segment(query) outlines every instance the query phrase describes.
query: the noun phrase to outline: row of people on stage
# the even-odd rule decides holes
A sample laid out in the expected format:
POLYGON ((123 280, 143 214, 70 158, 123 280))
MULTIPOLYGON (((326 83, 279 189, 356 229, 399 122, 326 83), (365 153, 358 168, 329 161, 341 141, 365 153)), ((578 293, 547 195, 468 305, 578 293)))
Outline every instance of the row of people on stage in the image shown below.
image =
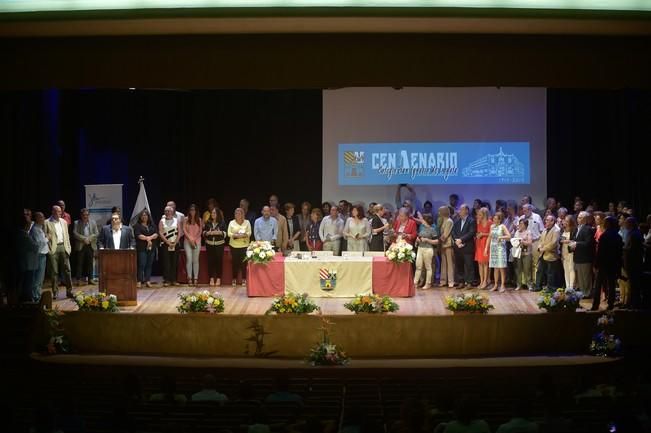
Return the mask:
POLYGON ((46 220, 42 213, 25 210, 19 243, 21 249, 21 296, 27 300, 38 300, 48 268, 49 285, 56 296, 59 277, 63 281, 68 296, 72 295, 71 253, 75 252, 75 276, 78 281, 91 281, 93 277, 93 261, 97 250, 103 248, 135 248, 137 252, 138 285, 150 286, 153 261, 160 260, 165 285, 176 284, 180 250, 184 252, 187 277, 191 284, 196 284, 199 274, 199 251, 204 244, 208 257, 208 272, 211 285, 221 285, 224 246, 228 245, 232 255, 232 279, 246 278, 244 260, 246 249, 252 239, 269 241, 280 251, 303 250, 327 250, 339 255, 343 251, 383 251, 399 237, 417 248, 414 282, 425 290, 435 285, 461 288, 468 287, 505 291, 508 282, 517 289, 540 290, 544 287, 572 287, 597 300, 602 290, 595 290, 594 280, 607 289, 610 307, 614 304, 613 274, 622 294, 621 302, 626 305, 639 305, 639 278, 643 264, 651 265, 651 260, 643 260, 651 240, 647 224, 643 225, 644 234, 623 203, 614 208, 620 217, 611 229, 613 214, 594 211, 593 204, 584 209, 583 203, 578 197, 573 208, 574 216, 550 197, 544 212, 537 210, 526 195, 520 202, 497 200, 494 213, 489 203, 476 199, 472 207, 459 203, 458 195, 450 194, 449 203, 433 211, 431 202, 426 201, 420 209, 415 209, 413 197, 400 201, 400 186, 396 197, 400 206, 394 216, 387 207, 372 202, 368 208, 343 200, 336 204, 326 202, 314 209, 309 202, 302 202, 298 211, 293 203, 285 203, 281 212, 277 195, 272 195, 259 214, 252 212, 247 199, 242 199, 228 224, 216 200, 210 199, 204 212, 192 204, 184 214, 177 210, 175 202, 169 201, 160 220, 144 210, 132 227, 122 223, 120 210, 116 209, 105 226, 99 227, 90 219, 88 210, 82 209, 78 220, 73 221, 60 200, 46 220), (606 272, 605 268, 618 268, 617 272, 606 272), (619 241, 610 233, 616 229, 619 241))

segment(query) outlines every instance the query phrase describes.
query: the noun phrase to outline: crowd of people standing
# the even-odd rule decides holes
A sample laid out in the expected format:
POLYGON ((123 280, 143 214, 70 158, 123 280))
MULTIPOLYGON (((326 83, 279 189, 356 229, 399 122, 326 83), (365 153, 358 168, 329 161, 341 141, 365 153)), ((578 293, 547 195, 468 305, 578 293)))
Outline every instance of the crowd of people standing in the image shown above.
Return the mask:
POLYGON ((124 224, 120 209, 114 207, 110 221, 100 226, 90 218, 88 209, 82 209, 74 223, 62 199, 52 207, 50 217, 46 219, 43 213, 24 209, 15 241, 20 260, 14 286, 16 300, 38 302, 45 283, 57 297, 59 284, 65 286, 67 296, 72 296, 72 286, 95 282, 93 262, 99 248, 137 249, 137 285, 150 287, 153 263, 157 258, 161 265, 164 286, 177 285, 179 254, 184 253, 188 284, 198 285, 201 246, 205 246, 210 286, 222 285, 224 248, 230 249, 234 286, 240 277, 244 285, 246 280, 245 253, 251 240, 269 241, 279 251, 332 251, 335 256, 344 251, 383 251, 393 242, 401 240, 414 246, 417 251, 414 278, 416 286, 424 290, 436 287, 475 288, 503 292, 508 289, 539 291, 545 288, 571 287, 594 299, 593 308, 599 308, 603 288, 610 308, 614 308, 618 286, 621 306, 637 307, 641 305, 641 284, 643 271, 650 266, 651 237, 649 230, 650 217, 640 225, 625 202, 609 203, 608 211, 599 211, 595 203, 586 205, 580 197, 575 198, 571 212, 549 196, 543 209, 537 209, 528 195, 514 201, 496 200, 495 205, 476 198, 472 205, 461 203, 457 194, 450 194, 448 203, 435 210, 429 200, 416 210, 414 198, 401 200, 401 188, 414 189, 400 184, 396 196, 396 211, 392 212, 392 206, 372 203, 367 207, 342 200, 337 203, 324 202, 318 208, 305 201, 298 208, 290 201, 282 206, 274 193, 259 214, 251 211, 248 199, 242 199, 228 223, 216 199, 208 199, 204 213, 195 203, 189 206, 185 214, 178 211, 174 201, 168 202, 160 219, 156 219, 145 209, 131 225, 124 224), (76 266, 73 274, 69 259, 74 252, 76 266))

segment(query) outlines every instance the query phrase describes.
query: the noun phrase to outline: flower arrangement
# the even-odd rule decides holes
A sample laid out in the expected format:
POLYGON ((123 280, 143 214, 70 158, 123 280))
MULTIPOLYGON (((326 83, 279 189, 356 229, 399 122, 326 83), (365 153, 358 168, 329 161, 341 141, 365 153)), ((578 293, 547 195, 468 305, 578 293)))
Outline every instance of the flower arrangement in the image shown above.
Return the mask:
POLYGON ((490 302, 488 298, 476 293, 465 293, 467 294, 446 297, 446 308, 453 312, 463 312, 483 314, 487 314, 489 310, 495 308, 490 302))
POLYGON ((322 340, 311 348, 306 360, 309 363, 314 366, 326 366, 345 365, 351 360, 344 351, 331 342, 330 337, 330 327, 335 324, 331 322, 326 318, 322 318, 323 325, 319 328, 322 332, 322 340))
POLYGON ((581 294, 573 289, 570 288, 566 289, 560 288, 555 291, 546 291, 539 298, 537 303, 540 309, 544 309, 549 312, 570 311, 574 312, 580 306, 581 294))
POLYGON ((385 253, 386 257, 391 261, 395 263, 414 262, 416 257, 416 254, 413 249, 413 246, 405 241, 399 239, 390 246, 385 253))
POLYGON ((261 264, 265 264, 271 261, 275 255, 275 252, 270 242, 266 241, 252 241, 247 248, 246 255, 244 260, 253 263, 261 264))
POLYGON ((105 293, 101 292, 90 294, 82 292, 75 293, 73 298, 79 309, 79 311, 90 311, 113 312, 119 312, 117 297, 112 294, 108 295, 105 293))
POLYGON ((194 313, 198 312, 213 313, 220 313, 224 311, 224 301, 221 295, 217 292, 211 293, 207 290, 193 292, 179 293, 178 296, 181 302, 177 307, 177 311, 181 313, 194 313))
POLYGON ((597 325, 600 331, 594 334, 590 347, 590 353, 595 356, 601 356, 606 357, 613 356, 617 356, 621 354, 621 340, 609 331, 609 329, 614 323, 614 318, 611 313, 607 315, 602 315, 597 321, 597 325))
POLYGON ((51 355, 59 353, 65 353, 69 352, 70 348, 69 342, 61 322, 64 313, 57 308, 50 310, 45 310, 44 313, 47 324, 47 342, 45 346, 45 350, 48 355, 51 355))
POLYGON ((316 311, 320 311, 320 307, 310 300, 307 293, 299 294, 289 293, 279 297, 275 298, 270 307, 265 314, 275 313, 278 314, 308 314, 316 311))
POLYGON ((394 312, 399 310, 399 306, 390 296, 380 296, 373 294, 369 295, 358 295, 350 302, 344 304, 344 307, 356 314, 361 313, 387 313, 394 312))

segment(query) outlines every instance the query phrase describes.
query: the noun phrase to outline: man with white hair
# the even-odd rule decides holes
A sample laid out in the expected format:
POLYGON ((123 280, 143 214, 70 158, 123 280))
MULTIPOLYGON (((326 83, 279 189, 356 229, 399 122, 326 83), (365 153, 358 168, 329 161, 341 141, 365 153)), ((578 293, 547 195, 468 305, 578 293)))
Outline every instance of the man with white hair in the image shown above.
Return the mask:
POLYGON ((559 287, 559 281, 560 252, 559 248, 560 230, 555 223, 556 221, 554 215, 548 215, 545 219, 545 229, 541 235, 539 244, 537 248, 540 257, 536 277, 535 291, 540 291, 543 287, 544 281, 546 278, 546 285, 548 289, 555 289, 559 287))
POLYGON ((593 264, 595 256, 595 231, 588 223, 590 216, 589 212, 581 211, 578 215, 577 221, 578 225, 577 233, 574 241, 570 244, 570 248, 574 251, 573 257, 576 276, 576 288, 581 291, 584 297, 588 297, 593 287, 593 264))
POLYGON ((44 232, 47 237, 49 244, 49 254, 48 258, 49 270, 49 276, 51 280, 53 298, 57 298, 58 288, 58 276, 61 269, 63 270, 64 282, 66 289, 66 296, 72 298, 72 285, 70 261, 71 247, 67 222, 62 218, 62 210, 60 206, 56 205, 52 207, 52 214, 50 218, 45 221, 44 232))
POLYGON ((524 219, 528 221, 528 226, 527 230, 531 233, 532 243, 531 247, 532 255, 532 279, 534 279, 537 274, 537 270, 540 254, 538 247, 540 239, 544 226, 541 216, 534 212, 535 208, 531 203, 526 203, 522 206, 523 214, 520 218, 520 220, 524 219))
POLYGON ((179 242, 180 238, 181 223, 179 219, 176 215, 173 207, 168 205, 165 208, 163 217, 159 223, 158 229, 161 242, 161 260, 163 271, 163 286, 173 285, 177 285, 176 278, 177 273, 178 255, 179 242))

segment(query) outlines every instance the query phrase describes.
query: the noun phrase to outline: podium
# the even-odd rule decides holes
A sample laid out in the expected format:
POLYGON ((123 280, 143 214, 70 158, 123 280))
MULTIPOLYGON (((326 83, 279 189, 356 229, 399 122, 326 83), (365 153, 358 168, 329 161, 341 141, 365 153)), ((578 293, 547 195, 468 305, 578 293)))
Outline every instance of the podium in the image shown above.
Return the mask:
POLYGON ((98 258, 99 274, 99 291, 109 294, 114 294, 118 300, 118 305, 125 306, 133 306, 137 305, 137 294, 136 281, 137 273, 136 250, 126 250, 100 249, 98 258))

